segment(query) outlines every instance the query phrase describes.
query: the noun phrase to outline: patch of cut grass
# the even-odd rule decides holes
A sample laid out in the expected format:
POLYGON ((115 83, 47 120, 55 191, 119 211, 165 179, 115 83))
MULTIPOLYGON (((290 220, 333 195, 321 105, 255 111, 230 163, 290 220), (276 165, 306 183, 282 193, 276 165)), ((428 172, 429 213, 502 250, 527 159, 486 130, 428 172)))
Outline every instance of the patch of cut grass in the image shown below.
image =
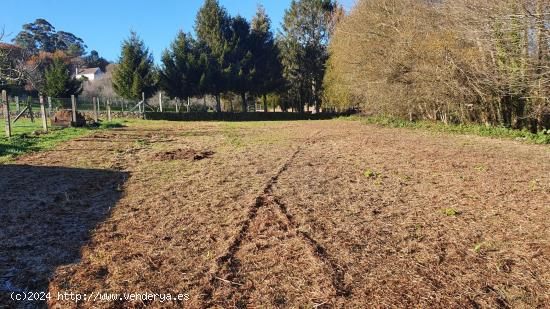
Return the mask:
POLYGON ((236 148, 239 148, 244 147, 244 143, 240 135, 239 134, 239 123, 234 123, 228 122, 230 123, 223 123, 223 133, 227 138, 229 144, 236 148))

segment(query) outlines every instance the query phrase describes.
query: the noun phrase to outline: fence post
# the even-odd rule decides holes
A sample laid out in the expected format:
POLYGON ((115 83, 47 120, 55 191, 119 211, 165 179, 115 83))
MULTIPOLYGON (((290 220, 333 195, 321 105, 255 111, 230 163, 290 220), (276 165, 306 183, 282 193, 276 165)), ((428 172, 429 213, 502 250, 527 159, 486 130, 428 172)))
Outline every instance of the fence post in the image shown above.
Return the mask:
POLYGON ((143 91, 142 94, 142 105, 141 103, 142 110, 140 110, 140 112, 145 113, 145 95, 143 91))
POLYGON ((42 121, 43 132, 46 133, 48 132, 47 121, 45 105, 43 96, 40 96, 39 99, 40 105, 40 109, 42 121))
POLYGON ((75 95, 71 95, 72 111, 72 119, 75 124, 77 120, 76 113, 76 99, 75 95))
POLYGON ((92 100, 93 108, 94 118, 94 122, 98 123, 98 114, 96 102, 96 97, 93 97, 92 100))
POLYGON ((101 111, 100 106, 100 98, 98 97, 96 99, 98 113, 99 112, 101 111))
POLYGON ((48 105, 48 115, 51 116, 52 112, 52 101, 51 97, 47 97, 48 105))
POLYGON ((34 118, 34 114, 32 108, 32 99, 29 95, 27 98, 27 100, 28 112, 30 116, 31 120, 31 122, 35 123, 34 122, 35 120, 34 118))
POLYGON ((111 103, 110 99, 107 99, 106 105, 107 103, 107 109, 108 121, 110 122, 112 121, 111 108, 111 103))
POLYGON ((15 98, 16 110, 17 114, 21 113, 20 112, 20 105, 19 98, 17 95, 15 98))
POLYGON ((122 113, 124 113, 124 100, 119 100, 121 99, 117 100, 120 102, 121 108, 122 113))
POLYGON ((162 92, 159 92, 159 101, 160 111, 162 114, 163 110, 163 106, 162 97, 162 92))
POLYGON ((7 98, 7 94, 6 90, 2 90, 2 95, 3 111, 5 123, 5 132, 7 137, 11 137, 11 125, 10 118, 9 103, 7 98))

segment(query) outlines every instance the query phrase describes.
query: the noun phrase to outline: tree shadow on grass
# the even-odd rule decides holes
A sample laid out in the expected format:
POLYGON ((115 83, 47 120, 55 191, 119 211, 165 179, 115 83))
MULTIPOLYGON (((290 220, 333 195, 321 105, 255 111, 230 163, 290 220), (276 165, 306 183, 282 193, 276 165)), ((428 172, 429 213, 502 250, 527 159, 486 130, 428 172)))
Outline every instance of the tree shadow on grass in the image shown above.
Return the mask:
POLYGON ((19 165, 0 165, 0 304, 6 304, 10 307, 44 306, 44 303, 25 304, 10 301, 10 293, 23 291, 46 292, 48 288, 48 281, 57 267, 78 262, 81 256, 81 247, 89 241, 92 231, 109 216, 110 212, 122 195, 122 186, 129 174, 117 171, 19 165))

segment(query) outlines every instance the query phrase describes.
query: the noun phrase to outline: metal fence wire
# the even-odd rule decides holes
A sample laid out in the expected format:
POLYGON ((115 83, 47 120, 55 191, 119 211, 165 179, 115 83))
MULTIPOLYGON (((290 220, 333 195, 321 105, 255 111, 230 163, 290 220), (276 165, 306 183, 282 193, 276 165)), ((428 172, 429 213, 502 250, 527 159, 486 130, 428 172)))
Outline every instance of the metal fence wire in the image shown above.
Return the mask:
MULTIPOLYGON (((128 113, 163 112, 171 113, 204 112, 215 110, 215 102, 213 97, 190 98, 189 100, 174 99, 164 96, 154 96, 146 99, 144 103, 140 100, 130 100, 113 97, 110 98, 102 97, 76 96, 76 111, 84 113, 93 113, 95 110, 99 113, 105 113, 110 105, 111 112, 115 113, 119 113, 123 112, 128 113)), ((9 96, 10 112, 12 116, 20 116, 19 119, 31 119, 31 113, 37 118, 40 117, 40 101, 39 97, 33 96, 9 96)), ((47 115, 49 117, 53 116, 57 111, 65 109, 72 109, 72 98, 67 98, 43 97, 47 115)), ((253 112, 263 110, 261 104, 250 103, 247 108, 249 112, 253 112)), ((240 110, 239 104, 235 104, 235 112, 240 110)), ((224 110, 234 110, 226 106, 224 110)), ((0 109, 0 116, 2 112, 0 109)))

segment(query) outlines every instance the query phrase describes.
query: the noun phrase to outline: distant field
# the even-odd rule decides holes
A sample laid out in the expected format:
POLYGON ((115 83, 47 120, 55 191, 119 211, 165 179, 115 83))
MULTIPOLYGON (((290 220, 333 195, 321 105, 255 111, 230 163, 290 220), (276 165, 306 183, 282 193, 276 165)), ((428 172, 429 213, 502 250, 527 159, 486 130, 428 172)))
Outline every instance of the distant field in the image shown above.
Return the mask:
MULTIPOLYGON (((82 293, 119 293, 142 292, 188 294, 189 300, 163 304, 137 301, 82 302, 78 308, 116 307, 213 308, 385 308, 389 307, 440 308, 545 307, 550 301, 550 147, 512 141, 369 125, 354 120, 226 123, 216 122, 129 122, 127 127, 93 132, 70 140, 46 151, 24 156, 0 169, 0 285, 24 289, 82 293)), ((74 308, 74 302, 50 300, 48 305, 74 308)), ((0 303, 7 303, 9 294, 0 292, 0 303)))

